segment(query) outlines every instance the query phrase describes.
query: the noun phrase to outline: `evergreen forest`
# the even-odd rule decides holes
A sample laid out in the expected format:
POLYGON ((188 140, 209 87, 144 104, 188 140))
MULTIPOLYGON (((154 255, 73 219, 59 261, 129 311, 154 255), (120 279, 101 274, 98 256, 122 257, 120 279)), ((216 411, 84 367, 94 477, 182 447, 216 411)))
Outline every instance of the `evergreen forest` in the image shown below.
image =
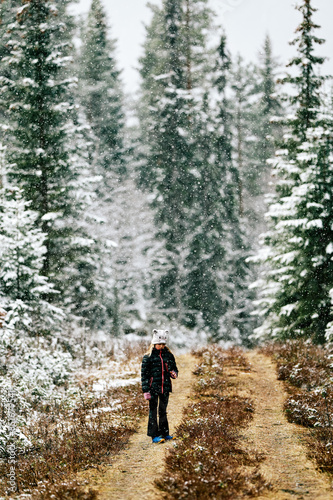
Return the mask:
POLYGON ((167 326, 179 333, 180 343, 191 339, 252 345, 264 338, 312 338, 319 344, 331 339, 333 278, 331 266, 333 249, 331 221, 332 101, 329 78, 322 75, 319 30, 313 19, 316 11, 309 0, 298 4, 300 22, 293 42, 295 57, 284 67, 276 61, 269 35, 262 41, 257 62, 246 63, 240 54, 231 54, 223 27, 216 24, 216 17, 207 0, 166 0, 153 6, 139 65, 141 84, 139 96, 126 96, 110 23, 101 0, 92 0, 88 16, 79 22, 68 13, 69 1, 6 0, 1 3, 0 96, 1 130, 1 205, 0 296, 8 334, 12 339, 42 337, 47 343, 56 337, 62 345, 71 344, 71 331, 83 328, 88 338, 97 335, 118 338, 130 334, 148 335, 154 326, 167 326))
MULTIPOLYGON (((1 0, 0 11, 0 387, 3 394, 15 385, 20 395, 19 408, 33 407, 37 402, 47 405, 55 391, 67 385, 73 370, 100 362, 126 342, 149 341, 153 327, 168 329, 174 346, 181 349, 212 343, 253 347, 267 340, 310 339, 318 346, 333 341, 333 96, 330 77, 324 74, 320 32, 312 0, 299 0, 297 6, 299 20, 292 42, 294 57, 286 64, 280 61, 268 34, 262 41, 256 60, 249 62, 230 51, 223 26, 218 25, 209 0, 163 0, 151 6, 151 21, 145 28, 145 39, 138 67, 141 88, 136 96, 125 92, 112 27, 102 0, 92 0, 88 15, 79 20, 70 14, 70 0, 1 0)), ((30 446, 18 429, 19 446, 30 446)), ((6 440, 0 430, 0 454, 6 440)))

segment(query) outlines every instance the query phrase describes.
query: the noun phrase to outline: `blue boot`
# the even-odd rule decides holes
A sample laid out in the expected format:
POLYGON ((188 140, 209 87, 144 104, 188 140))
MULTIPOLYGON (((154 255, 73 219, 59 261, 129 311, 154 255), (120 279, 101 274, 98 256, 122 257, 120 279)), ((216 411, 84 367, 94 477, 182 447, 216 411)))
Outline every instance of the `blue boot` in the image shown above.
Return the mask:
POLYGON ((165 442, 165 439, 159 436, 152 439, 152 441, 153 443, 158 444, 165 442))
POLYGON ((175 439, 177 439, 173 436, 169 435, 164 438, 166 441, 167 441, 175 439))

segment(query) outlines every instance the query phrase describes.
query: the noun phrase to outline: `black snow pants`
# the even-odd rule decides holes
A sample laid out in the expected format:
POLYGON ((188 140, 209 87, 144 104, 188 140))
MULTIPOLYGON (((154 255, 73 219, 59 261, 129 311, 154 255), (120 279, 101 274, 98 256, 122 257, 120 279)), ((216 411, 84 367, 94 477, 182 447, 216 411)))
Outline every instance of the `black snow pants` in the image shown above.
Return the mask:
POLYGON ((151 398, 149 401, 149 411, 148 428, 147 435, 153 438, 160 436, 165 437, 169 435, 169 427, 167 417, 167 408, 169 396, 169 392, 165 394, 152 394, 151 398), (157 411, 158 413, 159 419, 157 419, 157 411))

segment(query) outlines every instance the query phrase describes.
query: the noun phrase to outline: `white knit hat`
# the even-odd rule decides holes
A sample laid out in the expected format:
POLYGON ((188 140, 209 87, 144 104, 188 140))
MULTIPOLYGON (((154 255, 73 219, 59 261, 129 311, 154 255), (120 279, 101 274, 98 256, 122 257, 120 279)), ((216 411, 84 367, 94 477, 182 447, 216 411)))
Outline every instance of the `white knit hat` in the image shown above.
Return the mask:
POLYGON ((169 334, 168 330, 158 330, 154 329, 153 332, 152 344, 166 344, 168 339, 168 334, 169 334))

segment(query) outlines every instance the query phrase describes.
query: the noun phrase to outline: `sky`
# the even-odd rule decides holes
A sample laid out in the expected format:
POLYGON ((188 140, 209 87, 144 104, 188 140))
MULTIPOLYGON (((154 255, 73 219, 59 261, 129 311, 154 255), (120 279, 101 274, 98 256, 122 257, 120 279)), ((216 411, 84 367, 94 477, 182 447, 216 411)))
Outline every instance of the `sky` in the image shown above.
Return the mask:
MULTIPOLYGON (((255 61, 267 32, 272 40, 273 52, 283 66, 295 53, 295 49, 287 43, 293 38, 295 30, 301 19, 301 13, 294 9, 295 0, 210 0, 210 4, 217 14, 217 22, 223 26, 227 36, 229 49, 232 55, 239 53, 248 61, 255 61)), ((139 88, 138 61, 140 56, 145 35, 144 25, 149 23, 151 16, 151 12, 147 5, 147 0, 103 0, 108 16, 112 37, 117 39, 117 53, 118 65, 122 72, 122 78, 127 92, 135 93, 139 88)), ((333 75, 333 33, 330 26, 333 15, 333 0, 315 0, 314 5, 318 10, 314 17, 315 22, 320 25, 321 29, 317 31, 317 35, 326 39, 326 43, 319 48, 318 54, 332 58, 325 63, 323 73, 333 75)), ((72 11, 79 15, 85 15, 88 11, 92 0, 79 0, 77 4, 72 7, 72 11)), ((161 4, 162 0, 149 0, 154 4, 161 4)))

